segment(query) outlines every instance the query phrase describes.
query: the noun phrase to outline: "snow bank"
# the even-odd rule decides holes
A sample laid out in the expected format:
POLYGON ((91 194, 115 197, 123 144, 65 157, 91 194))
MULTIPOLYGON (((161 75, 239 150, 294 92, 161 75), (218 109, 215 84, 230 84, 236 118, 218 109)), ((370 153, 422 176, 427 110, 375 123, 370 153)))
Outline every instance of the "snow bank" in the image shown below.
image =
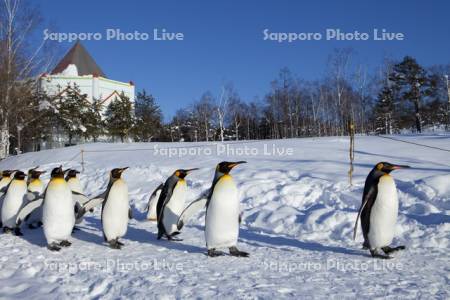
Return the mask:
MULTIPOLYGON (((196 297, 354 297, 358 296, 381 297, 449 297, 448 278, 450 260, 448 255, 450 224, 450 155, 446 152, 374 137, 356 137, 354 186, 348 186, 348 139, 344 137, 287 140, 228 142, 225 148, 214 143, 184 143, 92 144, 25 154, 2 161, 0 167, 26 169, 39 165, 47 171, 60 164, 81 170, 79 150, 84 148, 85 170, 81 175, 81 181, 87 194, 94 195, 106 188, 109 169, 130 166, 124 175, 129 185, 131 203, 137 220, 131 221, 122 252, 109 249, 103 244, 98 210, 83 221, 82 230, 73 234, 74 245, 58 254, 47 252, 41 230, 24 230, 24 238, 0 235, 0 296, 9 297, 29 296, 38 297, 93 297, 114 298, 120 295, 141 298, 155 296, 196 297), (205 257, 204 227, 204 212, 199 213, 183 229, 180 244, 156 240, 156 225, 145 220, 145 206, 150 193, 177 168, 201 168, 188 176, 191 200, 210 187, 215 165, 222 160, 245 160, 249 163, 238 166, 232 173, 240 188, 243 217, 239 248, 252 253, 248 260, 228 256, 212 259, 205 257), (378 161, 412 165, 413 169, 394 171, 399 193, 400 208, 394 243, 407 245, 407 250, 396 254, 395 258, 387 263, 372 259, 361 247, 362 237, 360 233, 356 242, 352 240, 352 230, 361 199, 365 176, 378 161), (84 270, 80 267, 91 263, 99 268, 84 270), (119 263, 130 264, 131 270, 121 268, 119 263)), ((450 136, 398 136, 403 140, 450 149, 450 136)))

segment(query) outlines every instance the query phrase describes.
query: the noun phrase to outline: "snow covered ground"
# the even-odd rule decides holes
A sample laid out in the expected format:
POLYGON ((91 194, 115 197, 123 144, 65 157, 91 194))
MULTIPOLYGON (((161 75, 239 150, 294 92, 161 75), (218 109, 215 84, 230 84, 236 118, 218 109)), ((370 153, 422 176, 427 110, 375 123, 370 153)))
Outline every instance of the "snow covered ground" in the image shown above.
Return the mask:
MULTIPOLYGON (((95 144, 83 145, 86 166, 81 178, 86 194, 94 195, 106 188, 109 169, 130 166, 124 176, 129 185, 130 197, 135 218, 130 222, 123 250, 112 250, 103 243, 98 209, 87 217, 73 236, 73 246, 58 253, 52 253, 46 249, 42 230, 24 230, 24 237, 0 234, 0 298, 118 298, 189 298, 193 297, 216 298, 330 298, 376 297, 440 299, 450 298, 450 152, 374 137, 357 137, 354 186, 348 185, 348 137, 300 139, 227 143, 225 148, 212 143, 197 143, 95 144), (186 225, 181 234, 182 242, 156 241, 156 225, 146 220, 144 211, 149 194, 177 168, 202 168, 188 176, 192 200, 210 186, 215 166, 221 160, 247 160, 248 164, 238 166, 231 172, 240 188, 243 217, 238 248, 251 253, 250 258, 221 257, 209 259, 205 254, 204 229, 204 212, 197 215, 186 225), (353 226, 360 203, 365 176, 378 161, 412 165, 412 169, 393 172, 399 191, 400 210, 394 245, 406 245, 407 249, 390 260, 372 259, 367 251, 361 249, 362 236, 360 231, 356 242, 352 240, 353 226)), ((13 168, 27 169, 38 165, 47 170, 59 165, 80 169, 80 146, 25 154, 0 162, 0 169, 13 168)), ((402 140, 450 149, 450 135, 429 135, 425 136, 397 136, 402 140)))

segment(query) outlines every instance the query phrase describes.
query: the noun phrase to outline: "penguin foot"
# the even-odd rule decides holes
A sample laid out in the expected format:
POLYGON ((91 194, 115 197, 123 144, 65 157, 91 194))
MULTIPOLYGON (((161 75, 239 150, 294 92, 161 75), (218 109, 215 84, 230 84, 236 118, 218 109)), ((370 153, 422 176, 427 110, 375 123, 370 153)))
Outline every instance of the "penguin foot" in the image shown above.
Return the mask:
POLYGON ((115 240, 112 240, 108 242, 110 247, 110 248, 115 249, 121 249, 121 245, 119 243, 117 239, 113 239, 115 240))
POLYGON ((402 246, 393 247, 393 248, 389 246, 383 247, 381 248, 385 254, 389 254, 400 250, 404 250, 406 247, 402 245, 402 246))
POLYGON ((231 256, 242 257, 249 257, 249 253, 242 251, 238 250, 237 247, 233 246, 235 247, 230 247, 229 250, 231 256))
POLYGON ((50 244, 46 247, 51 251, 55 251, 56 252, 61 250, 61 247, 56 243, 54 242, 50 244))
POLYGON ((219 251, 218 251, 215 249, 208 249, 208 251, 207 255, 210 257, 214 257, 223 256, 224 254, 223 252, 219 251))
POLYGON ((118 240, 117 239, 117 244, 121 245, 119 246, 124 246, 124 243, 118 240))
POLYGON ((370 250, 370 252, 373 258, 388 259, 392 259, 393 257, 386 255, 381 254, 376 250, 370 250))
POLYGON ((8 234, 8 233, 12 233, 13 231, 11 228, 7 227, 3 227, 3 233, 8 234))
POLYGON ((179 241, 183 241, 183 239, 177 238, 176 238, 172 235, 170 236, 169 236, 166 238, 170 241, 179 242, 179 241))
POLYGON ((67 240, 64 240, 60 242, 59 245, 60 246, 64 247, 68 247, 72 245, 72 243, 67 240))
POLYGON ((21 228, 18 227, 14 228, 14 235, 17 236, 23 236, 23 234, 20 229, 21 228))
POLYGON ((364 241, 362 248, 362 249, 366 250, 370 249, 370 246, 368 242, 366 241, 364 241))

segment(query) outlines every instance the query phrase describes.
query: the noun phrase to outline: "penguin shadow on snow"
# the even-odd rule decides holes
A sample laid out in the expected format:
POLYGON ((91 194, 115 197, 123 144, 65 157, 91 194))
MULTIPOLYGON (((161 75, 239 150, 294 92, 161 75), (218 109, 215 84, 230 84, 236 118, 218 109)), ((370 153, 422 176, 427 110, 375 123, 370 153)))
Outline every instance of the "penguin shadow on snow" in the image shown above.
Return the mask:
MULTIPOLYGON (((163 247, 169 250, 174 250, 183 252, 194 253, 205 253, 205 249, 193 245, 185 244, 184 241, 170 241, 163 239, 157 241, 157 235, 150 231, 129 226, 125 238, 129 240, 135 241, 141 243, 145 243, 150 244, 157 247, 163 247)), ((183 232, 181 232, 180 237, 183 238, 183 232)))
MULTIPOLYGON (((163 247, 172 250, 191 253, 205 253, 205 249, 196 246, 185 244, 182 242, 172 242, 165 240, 157 240, 156 234, 150 231, 134 227, 129 224, 126 235, 122 239, 145 244, 150 244, 157 247, 163 247)), ((80 230, 74 233, 74 237, 80 240, 101 245, 107 247, 105 243, 102 235, 97 235, 87 232, 84 228, 80 227, 80 230)), ((102 227, 101 220, 94 217, 86 217, 85 222, 89 229, 96 228, 94 229, 102 232, 102 227)), ((137 222, 150 222, 145 219, 138 219, 137 222)), ((127 246, 126 241, 124 248, 126 249, 127 246)))
POLYGON ((41 247, 46 247, 47 245, 46 239, 42 227, 34 229, 29 229, 25 227, 22 230, 23 236, 15 238, 20 238, 33 245, 35 245, 41 247))
POLYGON ((103 246, 107 246, 105 245, 103 236, 102 231, 102 225, 100 220, 94 217, 90 216, 86 216, 84 219, 84 225, 82 224, 75 226, 80 230, 76 230, 72 233, 72 237, 76 239, 90 243, 98 244, 103 246), (87 231, 88 230, 92 230, 99 231, 101 235, 94 234, 87 231))
POLYGON ((425 215, 409 214, 405 214, 407 217, 415 220, 423 225, 427 226, 432 225, 437 225, 446 223, 450 223, 450 216, 444 214, 436 213, 432 213, 425 215))
MULTIPOLYGON (((129 225, 125 238, 131 240, 141 243, 148 243, 157 246, 164 247, 171 250, 175 250, 192 253, 204 253, 205 249, 196 246, 190 245, 185 244, 183 241, 173 242, 162 239, 157 241, 157 235, 150 231, 130 226, 129 225)), ((138 210, 133 208, 133 219, 139 222, 152 222, 147 219, 147 212, 141 212, 138 210)), ((183 233, 182 231, 180 237, 182 238, 183 233)), ((154 223, 154 224, 156 228, 156 223, 154 223)))
POLYGON ((349 255, 364 256, 364 252, 353 249, 346 248, 334 246, 329 246, 323 245, 319 243, 313 242, 305 242, 295 239, 287 237, 281 236, 274 236, 270 235, 260 234, 254 231, 244 228, 240 228, 240 239, 244 239, 246 243, 258 247, 265 247, 261 244, 266 244, 274 246, 279 249, 280 246, 294 247, 309 251, 330 252, 349 255), (254 241, 258 243, 252 243, 248 241, 254 241))
POLYGON ((104 243, 104 239, 102 233, 102 228, 101 221, 92 217, 85 217, 84 219, 87 226, 83 226, 83 224, 77 225, 78 230, 73 231, 72 236, 75 240, 76 239, 90 243, 98 244, 103 245, 104 243), (100 230, 101 235, 94 234, 90 232, 86 231, 88 230, 96 230, 94 231, 100 230))

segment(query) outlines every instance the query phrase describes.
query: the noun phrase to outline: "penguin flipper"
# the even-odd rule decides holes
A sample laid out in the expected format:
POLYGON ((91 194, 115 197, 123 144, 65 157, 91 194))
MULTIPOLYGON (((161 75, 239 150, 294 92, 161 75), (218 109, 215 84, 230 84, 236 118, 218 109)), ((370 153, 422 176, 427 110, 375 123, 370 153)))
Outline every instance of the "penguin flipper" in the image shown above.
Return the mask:
POLYGON ((177 225, 178 230, 181 230, 185 223, 195 214, 199 211, 206 206, 207 201, 207 197, 202 197, 190 203, 183 211, 180 216, 178 220, 177 225))
POLYGON ((16 218, 16 225, 17 227, 20 226, 23 221, 24 220, 36 209, 40 207, 42 204, 44 199, 42 198, 38 198, 29 202, 24 206, 21 209, 18 214, 16 218))
POLYGON ((72 192, 72 196, 73 200, 81 205, 83 205, 89 201, 90 199, 86 196, 83 194, 73 191, 72 192))
POLYGON ((377 190, 374 188, 372 188, 364 195, 362 204, 358 212, 358 214, 355 223, 353 235, 353 240, 357 239, 356 238, 357 231, 358 225, 358 221, 361 215, 361 214, 366 206, 370 201, 370 200, 375 198, 377 193, 377 190))
POLYGON ((32 192, 28 191, 25 197, 26 197, 27 203, 35 200, 42 196, 40 193, 36 192, 32 192))
POLYGON ((8 186, 9 185, 5 186, 4 187, 0 189, 0 193, 5 194, 6 194, 8 187, 8 186))
POLYGON ((161 195, 164 184, 160 184, 153 192, 150 197, 145 210, 147 211, 147 219, 152 220, 156 220, 157 218, 157 206, 160 195, 161 195))
POLYGON ((83 205, 79 211, 78 212, 76 216, 77 219, 81 219, 87 211, 88 211, 103 203, 104 199, 105 198, 94 198, 92 199, 91 199, 83 205))
POLYGON ((147 212, 151 208, 155 200, 158 201, 159 197, 160 194, 164 186, 164 185, 162 182, 152 193, 149 198, 149 200, 145 209, 147 212))

